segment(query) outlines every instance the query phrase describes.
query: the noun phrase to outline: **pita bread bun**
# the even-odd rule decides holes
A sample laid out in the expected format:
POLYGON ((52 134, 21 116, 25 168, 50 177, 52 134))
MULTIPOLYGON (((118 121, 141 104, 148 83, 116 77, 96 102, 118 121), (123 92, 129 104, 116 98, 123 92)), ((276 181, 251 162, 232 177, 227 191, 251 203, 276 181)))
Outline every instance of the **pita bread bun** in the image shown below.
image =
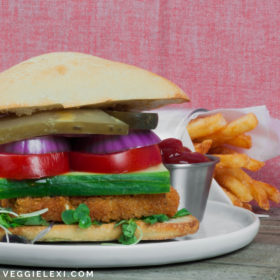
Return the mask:
POLYGON ((185 93, 177 86, 171 82, 157 75, 150 72, 134 66, 108 60, 86 54, 71 52, 59 52, 55 53, 49 53, 29 59, 8 69, 0 74, 0 112, 5 113, 10 112, 18 115, 31 114, 36 111, 69 108, 89 107, 92 108, 112 108, 120 110, 145 110, 152 109, 169 104, 186 102, 189 100, 185 93))
MULTIPOLYGON (((63 241, 72 242, 90 242, 95 241, 97 242, 117 240, 121 234, 121 226, 115 227, 115 223, 107 223, 109 224, 93 225, 86 229, 79 228, 78 225, 70 225, 58 224, 53 226, 49 233, 47 233, 39 242, 65 242, 63 241)), ((147 224, 142 221, 135 221, 141 227, 143 234, 142 240, 166 240, 195 233, 199 227, 199 222, 193 215, 189 215, 180 218, 172 219, 166 222, 158 223, 151 225, 147 224)), ((46 228, 45 226, 23 226, 10 229, 12 233, 26 238, 29 240, 33 240, 40 232, 46 228)), ((2 239, 5 234, 4 230, 0 229, 0 239, 2 239)), ((139 236, 139 230, 136 231, 136 236, 139 236)))

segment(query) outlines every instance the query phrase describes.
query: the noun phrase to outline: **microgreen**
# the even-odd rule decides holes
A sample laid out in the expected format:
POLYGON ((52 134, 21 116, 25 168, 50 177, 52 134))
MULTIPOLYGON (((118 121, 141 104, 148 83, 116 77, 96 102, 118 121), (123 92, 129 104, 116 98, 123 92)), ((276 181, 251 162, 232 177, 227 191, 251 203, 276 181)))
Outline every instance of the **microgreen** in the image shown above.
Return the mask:
MULTIPOLYGON (((19 215, 13 212, 8 208, 1 208, 0 211, 0 227, 5 231, 7 240, 9 243, 9 238, 8 234, 12 234, 11 233, 8 229, 10 228, 14 228, 19 226, 28 225, 48 225, 48 224, 45 219, 42 218, 41 215, 38 215, 38 211, 31 213, 19 215), (12 215, 16 217, 14 217, 10 216, 12 215)), ((42 211, 44 210, 44 214, 46 212, 44 208, 42 211)))
POLYGON ((117 240, 121 243, 125 245, 131 245, 136 243, 137 241, 137 237, 135 236, 135 232, 137 228, 137 226, 136 222, 132 219, 129 220, 121 224, 122 229, 122 233, 119 239, 117 240))
MULTIPOLYGON (((154 224, 158 222, 164 222, 169 220, 170 219, 167 215, 163 214, 158 214, 154 215, 148 216, 142 218, 143 221, 148 224, 154 224)), ((184 208, 180 210, 171 218, 177 218, 192 214, 186 209, 184 208)))
POLYGON ((23 225, 35 226, 36 225, 42 225, 47 226, 48 224, 48 222, 40 216, 33 216, 31 217, 21 217, 13 218, 11 226, 13 227, 23 225))
POLYGON ((78 222, 73 216, 74 212, 74 210, 66 210, 62 212, 61 217, 63 222, 68 225, 70 224, 74 224, 78 222))
MULTIPOLYGON (((74 210, 65 210, 62 214, 62 219, 65 224, 78 224, 80 228, 87 228, 92 225, 102 225, 102 223, 95 220, 91 222, 89 209, 86 204, 81 204, 74 210)), ((129 245, 136 244, 141 241, 143 234, 142 230, 136 223, 134 219, 128 220, 121 220, 114 225, 115 228, 121 225, 121 234, 118 240, 121 244, 125 245, 129 245), (134 235, 138 228, 140 234, 138 238, 134 235)), ((143 217, 141 220, 148 224, 154 224, 158 222, 164 222, 170 219, 167 215, 163 214, 150 215, 152 216, 143 217)), ((184 208, 176 212, 176 214, 171 218, 176 218, 185 216, 190 214, 190 212, 184 208)))
POLYGON ((100 225, 98 226, 102 225, 102 222, 95 220, 91 222, 93 223, 91 224, 96 225, 100 225))
POLYGON ((169 217, 167 215, 163 214, 156 214, 158 215, 154 215, 148 216, 144 218, 143 219, 144 222, 150 224, 154 224, 158 222, 164 222, 169 220, 169 217))
POLYGON ((24 225, 48 225, 48 224, 45 219, 43 219, 40 215, 36 216, 32 216, 26 217, 19 215, 16 217, 12 217, 7 213, 0 213, 0 223, 3 227, 8 228, 12 228, 24 225))
POLYGON ((183 208, 178 211, 177 212, 172 218, 176 218, 186 216, 192 214, 185 208, 183 208))
POLYGON ((82 203, 74 210, 67 210, 63 211, 61 215, 62 221, 66 224, 73 224, 78 223, 79 227, 82 228, 87 228, 91 226, 92 224, 92 222, 89 213, 90 215, 90 211, 87 205, 82 203))
POLYGON ((82 203, 82 204, 79 205, 75 210, 73 214, 74 220, 75 218, 78 222, 81 219, 83 219, 88 216, 89 216, 90 212, 90 211, 87 205, 82 203))
POLYGON ((89 216, 84 216, 80 217, 79 222, 79 227, 82 228, 87 228, 91 226, 92 224, 90 216, 88 215, 89 216))
POLYGON ((121 244, 125 245, 129 245, 136 244, 141 240, 143 234, 141 234, 142 231, 141 230, 134 220, 135 219, 132 219, 128 220, 122 220, 115 224, 115 227, 121 226, 122 233, 118 240, 121 244), (140 237, 138 239, 135 235, 136 229, 139 228, 140 232, 140 237))
POLYGON ((128 220, 120 220, 120 221, 116 223, 114 227, 116 228, 117 227, 123 224, 128 222, 128 220))
POLYGON ((0 216, 0 223, 3 227, 8 228, 12 227, 11 226, 12 219, 9 215, 5 213, 1 213, 0 216))

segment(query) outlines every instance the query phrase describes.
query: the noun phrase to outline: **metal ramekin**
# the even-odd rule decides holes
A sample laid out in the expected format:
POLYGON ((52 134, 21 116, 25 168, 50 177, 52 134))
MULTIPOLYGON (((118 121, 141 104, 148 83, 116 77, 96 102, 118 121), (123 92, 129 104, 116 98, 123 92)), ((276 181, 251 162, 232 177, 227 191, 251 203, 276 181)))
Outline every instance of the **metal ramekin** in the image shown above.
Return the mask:
POLYGON ((210 160, 209 162, 190 164, 165 164, 166 168, 169 170, 171 178, 171 184, 178 192, 180 196, 180 200, 179 209, 184 208, 188 209, 199 221, 202 221, 207 202, 213 176, 215 165, 219 162, 219 158, 211 155, 206 155, 210 160))

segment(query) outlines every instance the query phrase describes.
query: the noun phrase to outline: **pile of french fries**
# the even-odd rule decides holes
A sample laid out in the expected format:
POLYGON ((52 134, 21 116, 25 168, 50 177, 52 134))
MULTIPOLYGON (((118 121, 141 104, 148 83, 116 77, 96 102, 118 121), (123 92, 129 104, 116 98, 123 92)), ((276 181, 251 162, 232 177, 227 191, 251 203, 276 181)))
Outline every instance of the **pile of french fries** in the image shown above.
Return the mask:
POLYGON ((270 210, 269 200, 280 203, 280 191, 275 187, 269 184, 255 180, 246 173, 245 170, 256 171, 263 167, 265 163, 249 157, 248 155, 238 152, 238 148, 249 149, 253 146, 251 136, 245 133, 254 129, 259 124, 256 116, 252 113, 245 115, 230 122, 226 121, 222 114, 218 113, 204 117, 199 117, 193 120, 187 125, 187 129, 192 140, 196 151, 205 154, 211 154, 219 157, 220 161, 216 167, 214 177, 231 200, 234 205, 252 210, 251 201, 255 200, 261 209, 270 210))

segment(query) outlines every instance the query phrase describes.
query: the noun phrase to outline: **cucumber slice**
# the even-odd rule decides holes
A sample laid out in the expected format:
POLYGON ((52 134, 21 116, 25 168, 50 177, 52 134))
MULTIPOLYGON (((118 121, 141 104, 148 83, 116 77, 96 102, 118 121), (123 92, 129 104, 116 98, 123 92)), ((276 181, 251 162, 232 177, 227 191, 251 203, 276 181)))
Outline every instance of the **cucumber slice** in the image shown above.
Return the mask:
POLYGON ((62 175, 36 180, 22 180, 24 181, 9 180, 2 178, 0 180, 0 199, 25 197, 28 196, 32 197, 55 196, 91 196, 114 195, 150 194, 165 193, 170 191, 170 180, 168 171, 160 171, 158 172, 131 173, 121 174, 103 174, 87 173, 73 172, 62 175))

